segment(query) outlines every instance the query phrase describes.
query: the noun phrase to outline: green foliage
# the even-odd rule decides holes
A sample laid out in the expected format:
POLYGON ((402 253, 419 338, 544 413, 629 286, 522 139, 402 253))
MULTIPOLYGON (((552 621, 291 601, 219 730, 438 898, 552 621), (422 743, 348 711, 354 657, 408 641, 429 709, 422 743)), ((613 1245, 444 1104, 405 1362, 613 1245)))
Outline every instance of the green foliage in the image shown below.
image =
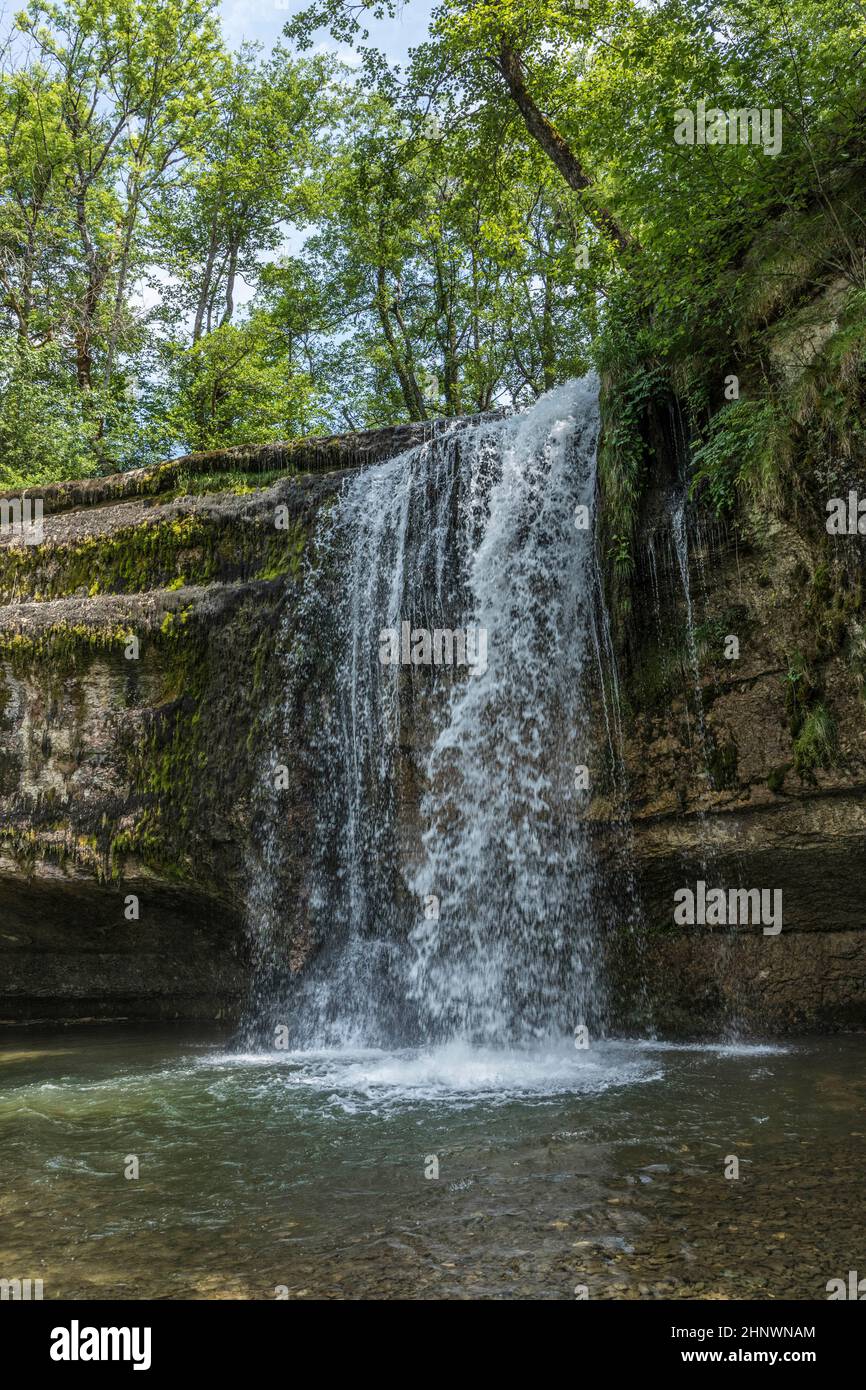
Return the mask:
POLYGON ((776 410, 772 399, 743 399, 728 403, 710 419, 704 441, 691 453, 694 472, 691 488, 693 494, 704 486, 717 513, 731 512, 739 495, 745 494, 755 501, 775 499, 778 487, 778 452, 776 448, 776 410))
POLYGON ((611 596, 618 618, 628 612, 638 512, 646 477, 649 441, 645 429, 648 411, 669 392, 668 372, 654 351, 651 330, 630 294, 621 290, 618 302, 622 315, 608 321, 596 347, 595 358, 602 377, 604 429, 600 443, 598 463, 602 499, 601 544, 611 578, 611 596))
POLYGON ((254 314, 239 325, 225 324, 205 335, 189 348, 178 348, 170 356, 173 387, 165 413, 174 437, 192 452, 243 444, 257 445, 289 438, 298 433, 298 422, 308 413, 312 383, 304 373, 293 373, 286 360, 282 338, 262 314, 254 314))
POLYGON ((0 337, 0 486, 10 488, 87 476, 95 471, 94 447, 96 430, 72 378, 66 370, 61 349, 52 342, 36 348, 0 337))
POLYGON ((698 485, 717 509, 729 510, 738 494, 767 497, 790 459, 811 461, 806 436, 816 424, 815 471, 862 448, 864 333, 856 293, 826 361, 789 404, 766 366, 776 319, 807 289, 839 277, 865 293, 861 54, 866 24, 857 0, 653 0, 592 0, 577 6, 556 0, 442 1, 403 73, 366 42, 365 15, 394 12, 391 0, 319 0, 288 23, 287 36, 302 51, 319 44, 322 26, 360 51, 357 70, 320 53, 225 51, 211 0, 32 0, 6 53, 0 91, 0 458, 8 484, 112 471, 184 451, 520 405, 595 362, 607 387, 607 423, 601 461, 607 547, 626 603, 633 531, 645 475, 649 415, 671 393, 684 402, 697 446, 698 485), (725 109, 768 108, 783 112, 783 145, 774 155, 753 144, 677 144, 675 112, 702 102, 725 109), (720 382, 739 353, 749 355, 749 397, 720 409, 720 382))
POLYGON ((785 700, 792 738, 793 768, 803 781, 813 781, 816 768, 829 768, 835 759, 837 744, 837 732, 835 720, 821 699, 821 689, 803 658, 798 654, 793 660, 785 677, 785 700))
POLYGON ((792 737, 797 737, 802 727, 808 710, 817 701, 820 691, 817 683, 803 657, 798 652, 793 658, 784 678, 785 696, 785 705, 792 737))
POLYGON ((834 719, 823 704, 818 704, 806 713, 799 732, 793 743, 794 768, 803 780, 814 780, 814 773, 817 768, 830 768, 835 757, 837 744, 837 731, 834 719))

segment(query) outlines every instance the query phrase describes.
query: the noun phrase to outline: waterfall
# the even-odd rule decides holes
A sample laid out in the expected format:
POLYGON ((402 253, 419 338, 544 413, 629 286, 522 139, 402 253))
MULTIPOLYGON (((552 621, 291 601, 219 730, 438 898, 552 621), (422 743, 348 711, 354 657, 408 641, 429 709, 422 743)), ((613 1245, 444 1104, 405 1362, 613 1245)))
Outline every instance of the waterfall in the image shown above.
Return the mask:
POLYGON ((254 1010, 261 1031, 281 1027, 298 1047, 395 1045, 456 1039, 499 1045, 563 1036, 582 1024, 597 1028, 605 1015, 597 889, 584 767, 593 779, 591 670, 606 637, 598 631, 598 578, 592 530, 578 524, 578 508, 594 509, 598 417, 597 382, 591 377, 556 388, 523 414, 443 427, 423 443, 351 477, 318 528, 315 559, 299 611, 287 614, 281 646, 285 685, 274 745, 266 762, 260 836, 251 870, 250 911, 258 973, 254 1010), (296 765, 301 744, 313 811, 302 931, 315 950, 309 965, 294 974, 285 955, 287 905, 278 870, 292 855, 291 836, 268 773, 276 764, 296 765))

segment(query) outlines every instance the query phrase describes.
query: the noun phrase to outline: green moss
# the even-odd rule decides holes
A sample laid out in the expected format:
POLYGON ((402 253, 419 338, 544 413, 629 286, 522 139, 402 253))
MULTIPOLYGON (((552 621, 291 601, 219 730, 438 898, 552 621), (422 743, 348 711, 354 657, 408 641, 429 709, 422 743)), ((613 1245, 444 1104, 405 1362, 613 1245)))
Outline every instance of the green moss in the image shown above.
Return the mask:
POLYGON ((815 658, 828 658, 848 646, 852 656, 855 643, 852 633, 858 628, 857 618, 863 607, 863 591, 862 576, 859 568, 852 570, 847 563, 844 553, 818 564, 807 589, 805 611, 814 641, 815 658))
POLYGON ((681 693, 684 685, 687 657, 684 646, 656 643, 642 649, 627 682, 627 691, 629 702, 634 709, 644 711, 652 710, 669 703, 672 696, 681 693))
POLYGON ((792 767, 791 762, 772 768, 767 778, 767 784, 771 792, 775 795, 781 795, 783 791, 786 778, 788 773, 792 767))
POLYGON ((797 653, 791 660, 788 670, 784 678, 785 696, 785 706, 792 738, 796 738, 799 734, 809 709, 815 704, 820 693, 820 685, 802 655, 797 653))
POLYGON ((126 626, 96 628, 81 624, 71 625, 59 623, 45 629, 36 636, 0 630, 0 660, 7 661, 15 675, 29 674, 35 666, 49 667, 58 678, 79 669, 96 655, 105 654, 123 655, 124 650, 136 634, 126 626))
POLYGON ((237 468, 221 470, 196 471, 188 469, 178 472, 172 487, 158 500, 165 503, 186 496, 195 496, 213 493, 228 492, 238 495, 245 495, 268 488, 281 479, 296 474, 297 470, 291 467, 263 471, 237 468))
POLYGON ((837 731, 835 721, 823 703, 809 710, 793 743, 794 767, 801 779, 807 781, 814 781, 814 773, 817 768, 830 768, 835 758, 837 743, 837 731))
POLYGON ((185 849, 196 819, 198 782, 206 782, 208 761, 215 738, 205 736, 198 715, 207 680, 207 641, 203 628, 191 622, 191 610, 167 614, 155 640, 162 683, 162 702, 126 746, 125 771, 139 807, 134 824, 111 836, 109 851, 112 877, 121 877, 125 858, 131 854, 164 877, 190 877, 184 863, 185 849))
POLYGON ((825 560, 818 564, 812 577, 810 588, 811 589, 810 600, 812 606, 820 609, 828 607, 832 601, 834 590, 830 566, 825 560))
MULTIPOLYGON (((193 825, 195 779, 204 780, 209 748, 196 715, 204 685, 207 644, 201 628, 189 634, 190 609, 168 614, 162 628, 148 633, 146 650, 153 672, 162 676, 165 703, 146 723, 143 733, 136 722, 122 747, 121 766, 130 789, 130 801, 103 815, 95 833, 85 836, 70 827, 76 854, 91 859, 99 877, 120 877, 124 855, 131 852, 164 876, 189 877, 188 867, 181 863, 181 844, 193 825), (129 821, 131 813, 134 823, 118 831, 117 820, 129 821)), ((0 632, 0 656, 18 676, 42 684, 47 700, 59 695, 63 684, 97 660, 108 658, 123 661, 132 633, 126 628, 98 629, 60 623, 35 636, 0 632)), ((12 830, 16 858, 45 857, 52 848, 39 838, 52 798, 46 795, 26 812, 34 827, 32 835, 16 836, 12 830)), ((125 674, 133 674, 133 662, 125 674)))
POLYGON ((708 616, 694 626, 694 635, 697 657, 700 664, 708 663, 729 668, 733 663, 725 658, 726 639, 730 636, 736 636, 741 644, 746 641, 754 625, 754 620, 745 604, 728 607, 718 615, 708 616))
MULTIPOLYGON (((186 883, 225 881, 236 872, 258 752, 269 732, 265 727, 279 684, 281 667, 274 659, 275 637, 283 609, 285 580, 300 574, 307 532, 300 522, 285 530, 247 522, 211 528, 204 557, 221 574, 229 564, 245 564, 250 579, 259 574, 284 582, 226 593, 219 605, 150 606, 134 634, 127 624, 56 623, 37 632, 0 632, 0 662, 38 688, 43 704, 83 704, 93 681, 81 679, 93 669, 101 686, 107 677, 115 700, 135 711, 134 718, 117 720, 109 791, 74 801, 74 824, 64 831, 62 851, 52 849, 44 831, 62 808, 45 795, 21 807, 22 827, 36 828, 34 835, 13 836, 21 863, 49 855, 83 855, 99 877, 122 881, 129 858, 165 879, 186 883), (125 661, 126 646, 135 634, 141 643, 141 662, 125 661), (214 825, 228 823, 229 833, 214 849, 214 825), (238 820, 237 843, 232 839, 235 816, 238 820)), ((191 530, 161 523, 158 538, 137 536, 125 558, 119 546, 102 547, 98 583, 111 586, 119 571, 138 580, 133 565, 172 555, 179 568, 172 579, 189 582, 194 576, 179 554, 190 549, 191 530)), ((18 769, 10 768, 10 784, 17 785, 18 769)), ((84 601, 81 610, 99 612, 84 601)), ((9 687, 0 681, 4 702, 9 687)), ((89 557, 101 549, 88 546, 89 557)))
POLYGON ((43 500, 46 516, 76 508, 96 506, 138 497, 169 501, 178 496, 195 495, 218 491, 229 491, 241 494, 268 487, 276 480, 317 468, 320 449, 329 442, 310 437, 291 441, 285 444, 217 449, 169 460, 149 468, 90 479, 84 484, 81 479, 48 484, 30 490, 43 500))
POLYGON ((44 799, 42 804, 31 812, 30 823, 16 825, 6 823, 0 832, 0 843, 4 853, 13 858, 20 869, 28 875, 34 872, 38 860, 54 862, 63 867, 69 864, 85 864, 93 870, 100 881, 106 878, 106 863, 98 835, 83 833, 66 821, 47 818, 44 799))
MULTIPOLYGON (((160 704, 130 730, 124 754, 124 771, 137 808, 133 823, 116 828, 108 851, 114 877, 122 876, 125 858, 133 856, 164 877, 187 881, 207 871, 213 855, 213 824, 249 797, 249 781, 258 762, 254 752, 267 736, 265 729, 280 668, 273 659, 275 615, 280 601, 279 591, 269 600, 259 592, 246 597, 220 625, 194 608, 175 613, 152 640, 161 683, 160 704), (231 679, 226 678, 227 664, 232 666, 231 679)), ((220 872, 225 871, 224 852, 220 852, 220 872)))
POLYGON ((639 357, 639 339, 621 360, 615 358, 608 365, 613 371, 602 397, 603 428, 598 455, 598 469, 601 510, 599 532, 610 600, 615 620, 622 622, 631 610, 631 582, 634 571, 634 548, 639 508, 647 477, 648 448, 647 441, 647 414, 665 391, 666 373, 660 365, 648 365, 639 357))
POLYGON ((258 580, 273 580, 289 576, 296 579, 300 575, 306 540, 305 531, 298 525, 286 531, 278 532, 268 540, 268 563, 255 575, 258 580))
POLYGON ((712 747, 708 753, 707 764, 711 785, 714 790, 734 789, 738 784, 738 749, 736 744, 733 740, 726 744, 712 747))
POLYGON ((175 590, 185 585, 201 586, 218 579, 229 580, 250 578, 258 572, 267 577, 297 576, 306 540, 306 530, 300 522, 280 531, 263 521, 259 524, 192 515, 164 522, 139 524, 102 537, 90 537, 72 546, 16 547, 0 551, 0 602, 25 599, 46 600, 68 596, 84 589, 91 598, 104 593, 130 593, 158 589, 175 590))

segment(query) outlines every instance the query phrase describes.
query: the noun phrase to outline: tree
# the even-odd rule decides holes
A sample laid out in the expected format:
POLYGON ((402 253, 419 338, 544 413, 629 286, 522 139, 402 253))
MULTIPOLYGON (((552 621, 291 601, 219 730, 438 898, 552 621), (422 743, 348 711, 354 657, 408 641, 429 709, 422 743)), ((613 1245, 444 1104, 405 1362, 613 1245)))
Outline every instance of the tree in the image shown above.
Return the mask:
MULTIPOLYGON (((358 388, 351 393, 351 418, 378 423, 399 417, 417 419, 487 410, 498 403, 535 397, 566 372, 585 369, 586 324, 594 315, 595 291, 592 275, 576 255, 576 238, 587 229, 579 204, 557 185, 543 157, 519 144, 494 112, 446 131, 434 121, 420 128, 383 96, 355 102, 328 174, 328 193, 302 257, 331 334, 349 334, 358 368, 358 388)), ((338 355, 344 380, 346 351, 338 355)))
POLYGON ((80 417, 99 459, 106 459, 131 424, 132 408, 128 375, 117 370, 120 357, 137 346, 139 328, 130 302, 131 290, 147 258, 143 227, 153 200, 184 159, 211 99, 208 85, 221 54, 208 0, 62 0, 34 0, 16 22, 26 59, 4 75, 0 111, 0 237, 3 247, 3 308, 12 321, 25 359, 27 348, 51 342, 59 353, 70 357, 81 402, 80 417))
POLYGON ((286 224, 310 216, 314 174, 320 170, 328 152, 323 130, 334 104, 331 91, 334 63, 323 57, 296 62, 279 46, 267 61, 260 63, 256 51, 249 46, 223 64, 209 116, 193 159, 188 162, 182 179, 165 193, 154 227, 160 260, 169 263, 177 280, 183 307, 192 314, 192 342, 197 343, 203 334, 233 321, 239 277, 254 288, 263 260, 279 246, 286 224))

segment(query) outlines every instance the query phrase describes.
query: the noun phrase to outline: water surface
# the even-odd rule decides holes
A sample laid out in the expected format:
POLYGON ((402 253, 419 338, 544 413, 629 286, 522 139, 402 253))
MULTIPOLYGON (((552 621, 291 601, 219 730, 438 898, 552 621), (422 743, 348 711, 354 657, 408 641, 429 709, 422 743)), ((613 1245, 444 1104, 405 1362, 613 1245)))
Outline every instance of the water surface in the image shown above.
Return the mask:
POLYGON ((8 1033, 0 1043, 0 1268, 5 1277, 43 1278, 46 1298, 274 1298, 279 1287, 292 1298, 574 1298, 580 1284, 595 1298, 826 1298, 826 1281, 865 1266, 866 1039, 855 1038, 709 1047, 626 1041, 514 1051, 452 1047, 424 1050, 237 1055, 224 1037, 180 1030, 90 1030, 8 1033), (123 1177, 131 1154, 140 1160, 139 1180, 123 1177), (724 1178, 726 1159, 739 1158, 739 1180, 724 1178))

